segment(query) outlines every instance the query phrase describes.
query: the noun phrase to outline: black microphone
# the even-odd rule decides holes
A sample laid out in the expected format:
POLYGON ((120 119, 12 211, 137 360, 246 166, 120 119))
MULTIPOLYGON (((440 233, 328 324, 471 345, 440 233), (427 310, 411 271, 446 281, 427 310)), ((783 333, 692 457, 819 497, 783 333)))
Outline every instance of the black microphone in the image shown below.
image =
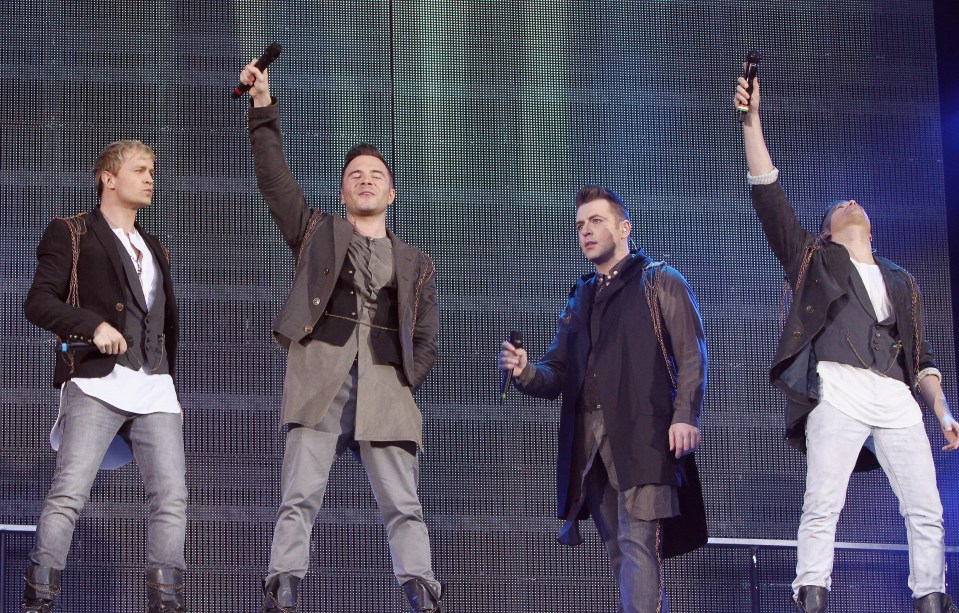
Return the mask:
MULTIPOLYGON (((757 74, 759 65, 762 58, 761 53, 757 50, 751 50, 746 57, 746 64, 743 76, 747 82, 746 92, 751 96, 753 89, 753 81, 757 74)), ((741 104, 737 105, 738 115, 738 121, 742 123, 750 108, 747 102, 745 106, 741 104)))
MULTIPOLYGON (((513 373, 513 368, 508 368, 503 370, 503 372, 500 387, 500 404, 505 403, 508 391, 512 381, 513 373)), ((523 335, 521 331, 511 331, 509 337, 509 341, 515 348, 523 348, 523 335)))
POLYGON ((94 343, 85 341, 68 341, 59 343, 58 348, 58 352, 65 353, 71 351, 79 351, 98 350, 97 346, 94 343))
MULTIPOLYGON (((258 70, 263 71, 280 55, 282 49, 280 44, 274 42, 268 46, 264 52, 257 61, 255 65, 258 70)), ((240 98, 243 94, 251 89, 252 84, 248 85, 240 82, 234 89, 231 96, 234 100, 240 98)))
MULTIPOLYGON (((72 351, 79 351, 83 352, 92 350, 97 351, 100 349, 92 342, 88 341, 65 341, 57 344, 57 351, 64 353, 72 351)), ((124 334, 124 338, 129 348, 133 343, 133 338, 124 334)))

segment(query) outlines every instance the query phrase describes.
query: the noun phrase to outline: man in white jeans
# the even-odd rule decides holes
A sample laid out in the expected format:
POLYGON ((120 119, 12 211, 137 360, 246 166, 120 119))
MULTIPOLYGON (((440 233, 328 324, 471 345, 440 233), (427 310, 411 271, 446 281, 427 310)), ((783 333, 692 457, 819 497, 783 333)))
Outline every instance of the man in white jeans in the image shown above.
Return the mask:
POLYGON ((788 397, 787 440, 807 453, 807 484, 798 536, 797 575, 792 587, 799 612, 825 612, 831 579, 835 533, 851 472, 881 466, 896 493, 907 528, 910 570, 909 583, 919 613, 956 612, 953 602, 945 593, 944 521, 931 451, 916 394, 934 411, 947 442, 944 451, 959 449, 959 426, 949 410, 929 344, 924 339, 921 299, 914 277, 895 263, 872 254, 870 218, 856 200, 837 201, 825 211, 818 236, 804 231, 782 189, 764 141, 759 115, 759 84, 740 78, 736 94, 737 107, 744 110, 743 133, 753 204, 771 248, 784 267, 794 295, 769 378, 788 397), (862 445, 872 435, 876 455, 862 445))

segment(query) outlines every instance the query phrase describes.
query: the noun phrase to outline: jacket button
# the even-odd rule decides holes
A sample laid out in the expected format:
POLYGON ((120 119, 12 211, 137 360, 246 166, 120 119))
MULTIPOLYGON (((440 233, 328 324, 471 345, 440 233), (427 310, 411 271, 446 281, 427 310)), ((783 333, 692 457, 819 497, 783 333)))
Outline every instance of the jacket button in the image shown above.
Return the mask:
POLYGON ((598 410, 602 408, 602 405, 601 404, 597 404, 596 407, 597 411, 598 410))
POLYGON ((800 331, 795 331, 792 336, 796 339, 800 339, 802 336, 802 332, 800 331))
POLYGON ((354 317, 358 316, 357 315, 356 312, 351 312, 351 316, 354 317))
POLYGON ((811 306, 806 306, 805 311, 810 314, 815 312, 815 308, 814 307, 810 305, 811 306))
POLYGON ((323 272, 324 275, 329 275, 330 271, 330 269, 329 268, 325 268, 323 272))
POLYGON ((355 295, 355 294, 354 290, 350 290, 349 294, 351 295, 355 295))
POLYGON ((122 312, 124 309, 124 305, 121 303, 117 303, 115 307, 117 312, 122 312))
POLYGON ((309 334, 313 332, 313 327, 309 325, 303 327, 303 329, 306 334, 309 334))
POLYGON ((320 300, 318 297, 314 297, 316 298, 313 298, 312 303, 314 305, 319 305, 321 301, 320 300))
POLYGON ((820 280, 816 279, 815 278, 814 283, 817 287, 819 285, 819 281, 820 280))

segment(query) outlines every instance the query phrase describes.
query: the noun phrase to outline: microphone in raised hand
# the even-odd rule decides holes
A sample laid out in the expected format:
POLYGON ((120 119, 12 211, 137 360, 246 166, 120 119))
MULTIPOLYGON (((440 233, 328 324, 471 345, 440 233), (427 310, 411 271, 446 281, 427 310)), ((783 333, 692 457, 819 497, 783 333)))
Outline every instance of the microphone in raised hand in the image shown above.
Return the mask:
MULTIPOLYGON (((744 67, 743 78, 747 81, 746 93, 751 96, 753 89, 753 82, 758 72, 759 63, 761 62, 762 56, 758 50, 753 50, 748 53, 744 67)), ((737 105, 737 116, 739 123, 743 122, 750 109, 748 99, 745 105, 741 103, 737 105)))
MULTIPOLYGON (((263 71, 280 55, 282 48, 280 44, 274 42, 269 45, 257 61, 255 66, 258 70, 263 71)), ((236 85, 231 95, 232 99, 237 99, 252 88, 252 84, 245 84, 241 82, 236 85)))

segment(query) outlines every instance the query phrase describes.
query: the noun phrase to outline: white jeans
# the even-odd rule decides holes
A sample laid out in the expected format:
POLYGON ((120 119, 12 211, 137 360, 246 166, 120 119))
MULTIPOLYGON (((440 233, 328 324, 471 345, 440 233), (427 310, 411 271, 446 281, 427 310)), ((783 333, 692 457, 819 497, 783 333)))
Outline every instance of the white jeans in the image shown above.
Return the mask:
POLYGON ((807 451, 807 475, 803 509, 798 535, 797 574, 792 586, 795 595, 803 584, 830 588, 836 526, 845 501, 848 482, 863 443, 872 434, 878 459, 900 503, 899 509, 907 529, 910 574, 908 584, 914 598, 945 591, 945 569, 943 516, 929 440, 921 423, 907 428, 877 428, 851 418, 824 401, 811 412, 806 423, 807 451))

